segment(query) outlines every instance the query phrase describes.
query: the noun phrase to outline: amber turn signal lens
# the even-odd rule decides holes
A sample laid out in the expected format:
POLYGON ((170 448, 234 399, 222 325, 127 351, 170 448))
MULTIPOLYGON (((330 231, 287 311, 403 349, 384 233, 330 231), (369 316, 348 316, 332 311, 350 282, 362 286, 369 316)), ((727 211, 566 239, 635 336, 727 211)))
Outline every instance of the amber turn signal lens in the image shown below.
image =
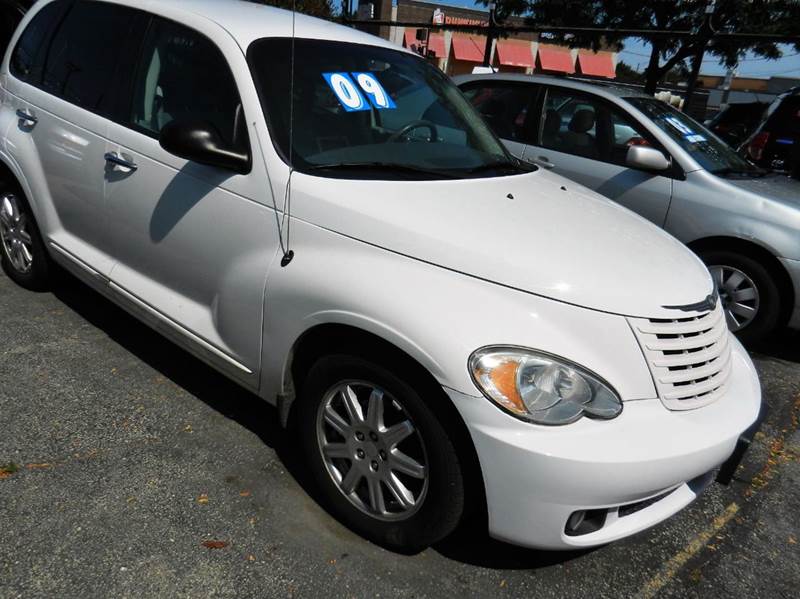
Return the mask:
POLYGON ((505 400, 505 408, 524 415, 527 411, 517 389, 517 373, 520 365, 518 361, 508 360, 488 372, 488 379, 505 400))

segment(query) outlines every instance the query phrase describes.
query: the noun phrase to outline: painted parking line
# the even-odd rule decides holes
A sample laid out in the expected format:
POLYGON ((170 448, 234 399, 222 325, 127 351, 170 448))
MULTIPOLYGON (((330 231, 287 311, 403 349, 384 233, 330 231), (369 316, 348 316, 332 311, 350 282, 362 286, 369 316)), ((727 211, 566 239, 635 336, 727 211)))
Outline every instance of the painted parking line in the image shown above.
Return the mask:
POLYGON ((660 571, 643 586, 635 596, 639 599, 652 599, 666 585, 671 581, 681 568, 711 540, 739 511, 739 505, 734 502, 727 506, 723 513, 716 517, 709 526, 692 539, 685 547, 666 562, 660 571))

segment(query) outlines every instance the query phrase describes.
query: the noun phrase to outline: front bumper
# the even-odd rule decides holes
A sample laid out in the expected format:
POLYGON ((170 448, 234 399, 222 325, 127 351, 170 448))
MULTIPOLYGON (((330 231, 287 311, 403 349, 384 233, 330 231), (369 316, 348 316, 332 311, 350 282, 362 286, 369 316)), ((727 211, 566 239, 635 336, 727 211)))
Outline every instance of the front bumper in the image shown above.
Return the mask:
POLYGON ((733 367, 728 392, 710 405, 690 411, 668 411, 658 399, 625 402, 622 414, 611 422, 585 418, 569 426, 547 427, 525 423, 501 411, 487 399, 446 389, 469 428, 479 458, 485 486, 491 536, 519 545, 545 549, 564 549, 601 545, 641 531, 665 519, 689 504, 711 481, 710 473, 732 454, 740 436, 757 418, 761 402, 760 386, 753 365, 743 347, 733 339, 733 367), (595 531, 572 536, 564 532, 571 514, 585 510, 606 510, 602 525, 595 531), (664 494, 657 502, 644 501, 664 494))
POLYGON ((794 305, 789 317, 788 326, 793 329, 800 329, 800 261, 783 258, 779 259, 789 274, 794 290, 794 305))

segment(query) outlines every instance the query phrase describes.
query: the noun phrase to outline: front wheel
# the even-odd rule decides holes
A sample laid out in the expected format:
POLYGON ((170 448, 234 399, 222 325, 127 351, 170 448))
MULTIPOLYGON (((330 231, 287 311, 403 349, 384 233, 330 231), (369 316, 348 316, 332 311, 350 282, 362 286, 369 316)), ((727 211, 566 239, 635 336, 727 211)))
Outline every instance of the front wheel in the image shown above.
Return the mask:
POLYGON ((709 251, 700 255, 706 264, 716 286, 729 328, 744 342, 757 342, 774 330, 778 324, 782 308, 778 287, 771 272, 755 259, 749 256, 728 251, 709 251))
POLYGON ((302 388, 297 422, 307 463, 327 508, 348 526, 363 536, 383 546, 402 551, 416 551, 445 537, 459 524, 464 508, 464 487, 461 468, 455 449, 442 425, 412 384, 381 366, 355 356, 335 355, 322 358, 312 367, 302 388))

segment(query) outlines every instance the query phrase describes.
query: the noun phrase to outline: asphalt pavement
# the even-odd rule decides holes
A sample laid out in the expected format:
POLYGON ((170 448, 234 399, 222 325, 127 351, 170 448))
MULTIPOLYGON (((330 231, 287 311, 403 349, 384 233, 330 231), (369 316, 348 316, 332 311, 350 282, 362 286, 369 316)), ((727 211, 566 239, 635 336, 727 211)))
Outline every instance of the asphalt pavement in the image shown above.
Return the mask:
POLYGON ((753 354, 768 407, 767 419, 730 487, 715 484, 690 507, 661 525, 627 540, 584 553, 553 553, 521 549, 491 540, 479 526, 466 527, 444 542, 413 556, 395 554, 364 541, 327 514, 309 494, 292 437, 280 429, 274 409, 220 376, 69 276, 51 293, 35 294, 20 289, 0 273, 0 598, 33 597, 503 597, 702 597, 795 598, 800 591, 800 336, 783 331, 753 354))

